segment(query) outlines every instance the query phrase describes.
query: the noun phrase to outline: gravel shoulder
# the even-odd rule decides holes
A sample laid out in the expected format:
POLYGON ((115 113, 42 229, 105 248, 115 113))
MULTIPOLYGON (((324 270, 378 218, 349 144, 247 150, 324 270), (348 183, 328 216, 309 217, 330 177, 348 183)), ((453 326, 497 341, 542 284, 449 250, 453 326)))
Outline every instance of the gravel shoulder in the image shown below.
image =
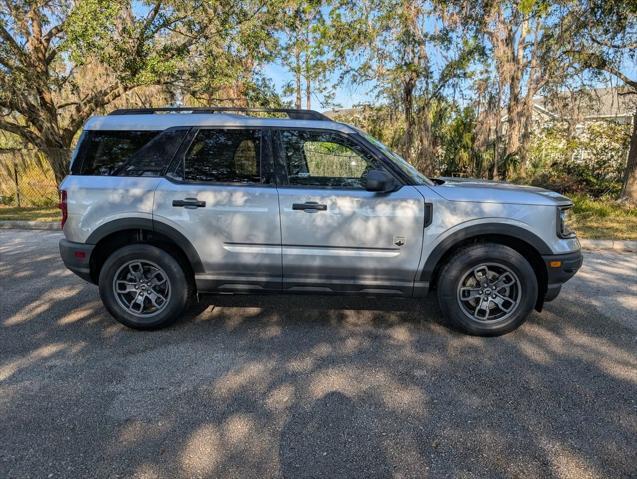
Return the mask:
POLYGON ((306 296, 212 296, 170 329, 149 333, 128 330, 111 319, 100 304, 97 290, 64 269, 57 248, 60 232, 2 230, 0 238, 0 477, 137 477, 141 478, 206 477, 508 477, 613 478, 637 476, 637 254, 612 251, 586 252, 583 270, 563 288, 562 295, 515 332, 500 338, 467 337, 443 326, 434 299, 416 300, 306 296))

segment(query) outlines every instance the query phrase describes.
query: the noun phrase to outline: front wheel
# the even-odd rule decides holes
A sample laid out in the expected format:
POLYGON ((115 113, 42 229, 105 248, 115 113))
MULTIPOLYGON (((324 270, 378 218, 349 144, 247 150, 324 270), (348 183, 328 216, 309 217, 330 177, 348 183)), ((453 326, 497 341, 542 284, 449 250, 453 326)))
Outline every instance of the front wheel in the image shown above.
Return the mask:
POLYGON ((183 311, 188 301, 190 284, 183 269, 177 260, 167 252, 154 246, 143 244, 134 244, 119 249, 112 253, 104 263, 99 276, 99 292, 104 305, 114 318, 126 326, 136 329, 154 329, 166 326, 175 321, 183 311))
POLYGON ((524 322, 534 306, 538 295, 538 285, 534 270, 525 258, 512 248, 497 244, 479 244, 464 248, 453 255, 441 270, 438 283, 438 299, 443 314, 462 330, 470 334, 485 336, 492 336, 504 334, 517 328, 524 322))

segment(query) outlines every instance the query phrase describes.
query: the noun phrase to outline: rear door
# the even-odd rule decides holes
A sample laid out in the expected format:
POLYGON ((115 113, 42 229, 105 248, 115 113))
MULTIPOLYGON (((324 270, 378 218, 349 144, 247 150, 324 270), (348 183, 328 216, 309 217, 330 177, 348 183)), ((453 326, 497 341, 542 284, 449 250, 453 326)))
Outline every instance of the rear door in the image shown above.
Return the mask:
POLYGON ((425 215, 424 198, 413 186, 400 184, 395 191, 388 193, 369 192, 365 188, 365 175, 372 169, 382 169, 391 174, 380 159, 362 143, 349 135, 333 131, 299 130, 281 130, 274 135, 275 154, 283 174, 278 186, 281 216, 283 275, 283 289, 299 290, 411 294, 421 251, 425 215))
POLYGON ((190 241, 200 256, 205 272, 196 275, 198 290, 244 290, 279 289, 281 282, 281 243, 279 209, 277 191, 268 174, 271 158, 269 144, 262 130, 253 128, 204 128, 193 132, 178 155, 168 175, 161 180, 156 190, 154 202, 154 221, 164 223, 175 228, 190 241))

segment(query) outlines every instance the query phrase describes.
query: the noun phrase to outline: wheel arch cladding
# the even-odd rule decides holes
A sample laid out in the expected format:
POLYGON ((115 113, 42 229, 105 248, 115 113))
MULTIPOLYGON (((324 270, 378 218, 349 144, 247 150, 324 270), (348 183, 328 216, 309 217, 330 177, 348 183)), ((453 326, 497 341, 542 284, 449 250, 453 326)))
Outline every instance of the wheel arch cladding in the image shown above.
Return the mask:
POLYGON ((203 266, 200 258, 194 247, 186 237, 174 228, 163 223, 143 218, 126 218, 112 221, 101 226, 91 233, 87 239, 86 243, 96 245, 91 258, 91 277, 95 283, 99 275, 99 270, 110 253, 123 246, 133 243, 144 243, 154 245, 174 253, 191 274, 203 272, 203 266))
POLYGON ((512 225, 494 223, 482 225, 475 225, 458 231, 446 238, 434 248, 427 259, 419 279, 429 283, 430 289, 436 287, 439 272, 446 261, 450 257, 460 248, 469 245, 479 243, 489 243, 502 244, 510 247, 526 258, 535 272, 538 283, 538 297, 536 303, 536 309, 541 310, 546 292, 548 282, 547 271, 541 255, 553 254, 550 247, 539 237, 526 229, 512 225))

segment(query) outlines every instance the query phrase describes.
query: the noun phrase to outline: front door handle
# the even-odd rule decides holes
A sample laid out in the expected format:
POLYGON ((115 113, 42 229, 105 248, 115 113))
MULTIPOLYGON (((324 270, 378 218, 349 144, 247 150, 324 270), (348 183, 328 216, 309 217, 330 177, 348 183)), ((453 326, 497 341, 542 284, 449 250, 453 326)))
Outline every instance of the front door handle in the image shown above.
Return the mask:
POLYGON ((317 202, 306 202, 304 203, 293 203, 292 208, 294 210, 300 210, 308 212, 326 211, 328 206, 324 204, 320 204, 317 202))
POLYGON ((172 205, 174 207, 184 207, 188 209, 193 209, 207 206, 206 205, 206 202, 198 200, 195 198, 186 198, 183 200, 173 200, 172 205))

